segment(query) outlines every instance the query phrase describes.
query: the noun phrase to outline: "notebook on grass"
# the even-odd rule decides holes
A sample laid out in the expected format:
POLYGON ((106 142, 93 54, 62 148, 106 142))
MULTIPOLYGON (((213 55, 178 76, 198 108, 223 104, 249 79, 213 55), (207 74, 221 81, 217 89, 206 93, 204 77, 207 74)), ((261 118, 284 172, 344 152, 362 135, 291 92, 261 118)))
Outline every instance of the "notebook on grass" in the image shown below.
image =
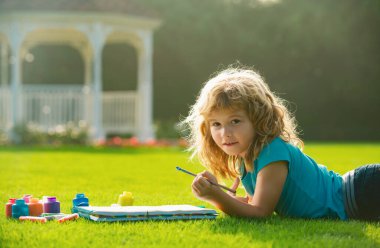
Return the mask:
POLYGON ((131 206, 109 207, 108 206, 102 207, 93 206, 85 207, 77 207, 78 213, 80 216, 94 221, 104 222, 121 221, 131 221, 154 220, 179 220, 202 219, 216 219, 217 213, 215 210, 188 205, 163 205, 161 206, 131 206))

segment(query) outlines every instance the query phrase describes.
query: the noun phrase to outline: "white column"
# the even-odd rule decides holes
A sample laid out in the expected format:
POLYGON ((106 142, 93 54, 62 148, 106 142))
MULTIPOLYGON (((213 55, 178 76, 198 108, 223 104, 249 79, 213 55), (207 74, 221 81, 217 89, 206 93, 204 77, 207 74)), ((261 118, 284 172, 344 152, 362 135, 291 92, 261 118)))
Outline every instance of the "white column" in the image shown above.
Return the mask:
POLYGON ((92 68, 92 64, 91 45, 87 44, 84 46, 81 44, 71 44, 80 52, 84 65, 84 82, 82 90, 83 96, 84 111, 83 113, 82 120, 85 120, 86 124, 92 123, 92 116, 91 112, 86 110, 88 110, 93 109, 91 103, 91 92, 92 68))
POLYGON ((102 54, 103 48, 108 32, 104 28, 102 24, 96 22, 92 27, 87 33, 88 36, 93 49, 93 61, 92 65, 93 77, 93 105, 93 124, 95 129, 93 134, 94 140, 100 140, 105 138, 103 127, 102 114, 102 104, 103 106, 102 97, 102 54))
POLYGON ((1 86, 4 87, 8 86, 8 63, 9 65, 8 56, 8 51, 7 44, 4 40, 1 44, 1 86))
MULTIPOLYGON (((8 36, 9 36, 11 52, 11 60, 12 64, 11 69, 11 76, 12 112, 11 126, 13 127, 18 124, 22 121, 22 94, 21 71, 21 62, 22 62, 20 54, 21 54, 21 46, 26 33, 22 32, 20 24, 16 23, 12 23, 9 28, 8 36)), ((13 132, 11 139, 15 140, 17 138, 13 132)))
MULTIPOLYGON (((86 47, 84 54, 84 83, 83 94, 84 92, 85 109, 94 109, 93 108, 91 96, 93 91, 91 90, 92 70, 91 49, 90 47, 86 47)), ((84 117, 87 124, 92 123, 93 116, 92 111, 87 111, 85 110, 84 114, 86 115, 84 117)))
POLYGON ((153 121, 153 112, 152 108, 153 96, 152 76, 153 72, 153 36, 152 32, 148 31, 138 32, 143 43, 142 50, 139 51, 138 60, 138 121, 137 119, 138 134, 137 135, 140 140, 145 141, 148 139, 154 138, 153 121))

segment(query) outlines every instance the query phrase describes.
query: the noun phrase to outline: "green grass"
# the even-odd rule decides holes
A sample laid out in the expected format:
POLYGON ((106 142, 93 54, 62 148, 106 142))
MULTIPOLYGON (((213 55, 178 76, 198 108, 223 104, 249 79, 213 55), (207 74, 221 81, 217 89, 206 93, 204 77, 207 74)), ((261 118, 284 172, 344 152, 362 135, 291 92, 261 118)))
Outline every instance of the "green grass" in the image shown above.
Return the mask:
MULTIPOLYGON (((5 218, 4 213, 0 217, 0 247, 57 247, 88 247, 92 246, 107 247, 260 247, 380 247, 380 223, 354 221, 324 220, 308 220, 283 218, 275 216, 263 220, 231 218, 220 213, 216 220, 188 221, 153 221, 129 223, 95 223, 83 219, 62 224, 51 222, 45 224, 31 223, 23 223, 5 218)), ((191 193, 190 186, 193 178, 174 169, 177 164, 192 171, 199 171, 203 169, 198 163, 189 163, 187 154, 179 149, 173 148, 158 149, 154 148, 121 149, 113 148, 28 148, 2 147, 0 151, 0 197, 4 207, 9 197, 19 197, 27 193, 40 197, 44 195, 55 195, 60 200, 62 212, 70 213, 71 201, 77 192, 83 192, 90 198, 90 204, 94 206, 109 205, 116 202, 118 195, 124 191, 129 191, 133 193, 136 205, 186 204, 211 206, 196 199, 191 193)), ((380 162, 380 144, 307 144, 305 152, 322 164, 337 172, 342 173, 366 163, 380 162)))

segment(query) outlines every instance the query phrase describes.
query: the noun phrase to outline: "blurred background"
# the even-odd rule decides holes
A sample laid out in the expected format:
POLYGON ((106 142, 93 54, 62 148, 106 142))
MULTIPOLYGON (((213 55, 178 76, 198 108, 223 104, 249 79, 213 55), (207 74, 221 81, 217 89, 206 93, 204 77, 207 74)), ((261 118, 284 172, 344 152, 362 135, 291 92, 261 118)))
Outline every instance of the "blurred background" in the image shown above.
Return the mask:
POLYGON ((186 115, 189 104, 193 103, 201 84, 206 81, 211 73, 239 60, 243 64, 253 66, 264 76, 271 89, 290 102, 291 109, 294 111, 305 139, 312 140, 380 140, 380 1, 335 0, 309 1, 299 0, 265 1, 234 0, 150 1, 144 0, 162 13, 164 23, 155 36, 154 79, 154 110, 156 120, 171 119, 176 120, 178 113, 186 115))
MULTIPOLYGON (((157 138, 175 138, 180 136, 174 125, 188 112, 204 82, 216 71, 236 62, 256 68, 264 77, 272 90, 289 102, 289 106, 298 121, 302 138, 308 140, 361 141, 380 141, 380 0, 324 0, 316 1, 294 0, 195 0, 188 1, 168 0, 140 0, 138 1, 124 1, 126 5, 134 3, 142 12, 147 13, 149 17, 161 21, 160 26, 154 31, 153 48, 153 119, 157 138)), ((35 46, 29 50, 29 60, 24 61, 22 68, 24 85, 50 83, 64 84, 68 82, 84 83, 84 66, 78 52, 70 46, 55 44, 53 45, 35 46)), ((138 63, 136 49, 127 44, 112 43, 104 46, 102 54, 102 73, 103 91, 132 90, 136 88, 138 63)), ((105 12, 119 12, 109 7, 115 0, 107 0, 105 12)), ((2 0, 2 5, 4 10, 10 6, 9 1, 2 0)), ((91 4, 91 1, 77 1, 78 6, 91 4)))

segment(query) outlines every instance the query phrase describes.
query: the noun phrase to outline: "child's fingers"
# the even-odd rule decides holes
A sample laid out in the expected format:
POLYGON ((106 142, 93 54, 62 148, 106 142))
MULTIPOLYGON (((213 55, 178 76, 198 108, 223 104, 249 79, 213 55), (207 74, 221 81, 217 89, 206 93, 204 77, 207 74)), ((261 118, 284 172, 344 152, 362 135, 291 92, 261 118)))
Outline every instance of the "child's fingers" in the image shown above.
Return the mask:
POLYGON ((193 184, 192 186, 192 190, 194 194, 199 195, 200 195, 200 191, 198 190, 197 186, 193 184))
POLYGON ((200 173, 200 175, 208 179, 212 182, 217 183, 216 177, 211 173, 208 171, 204 171, 200 173))
POLYGON ((193 194, 194 194, 198 197, 202 197, 206 195, 207 189, 211 184, 209 183, 207 179, 199 175, 194 179, 192 186, 192 190, 193 194))
POLYGON ((198 191, 201 191, 203 187, 204 188, 209 187, 211 185, 209 181, 204 177, 200 175, 202 174, 199 174, 194 178, 193 185, 196 187, 198 191))
POLYGON ((197 175, 201 175, 200 176, 208 178, 209 171, 208 173, 208 171, 204 171, 200 173, 197 175))
POLYGON ((199 174, 194 178, 193 183, 193 185, 198 188, 201 187, 201 180, 203 177, 199 174))
POLYGON ((236 190, 238 187, 240 183, 240 179, 241 178, 237 177, 234 182, 231 188, 234 190, 236 190))
POLYGON ((192 185, 191 185, 193 192, 197 194, 198 196, 200 192, 199 188, 199 184, 197 176, 193 181, 192 185))
POLYGON ((198 175, 194 178, 193 183, 197 183, 200 179, 201 178, 202 178, 201 172, 200 174, 196 174, 198 175))
POLYGON ((204 177, 200 177, 198 181, 199 183, 202 187, 206 187, 210 186, 210 182, 204 177))
MULTIPOLYGON (((235 190, 235 192, 238 187, 240 183, 240 179, 237 177, 234 181, 233 186, 232 184, 231 189, 235 190)), ((236 196, 236 193, 233 193, 228 191, 227 194, 228 194, 232 196, 236 196)))

